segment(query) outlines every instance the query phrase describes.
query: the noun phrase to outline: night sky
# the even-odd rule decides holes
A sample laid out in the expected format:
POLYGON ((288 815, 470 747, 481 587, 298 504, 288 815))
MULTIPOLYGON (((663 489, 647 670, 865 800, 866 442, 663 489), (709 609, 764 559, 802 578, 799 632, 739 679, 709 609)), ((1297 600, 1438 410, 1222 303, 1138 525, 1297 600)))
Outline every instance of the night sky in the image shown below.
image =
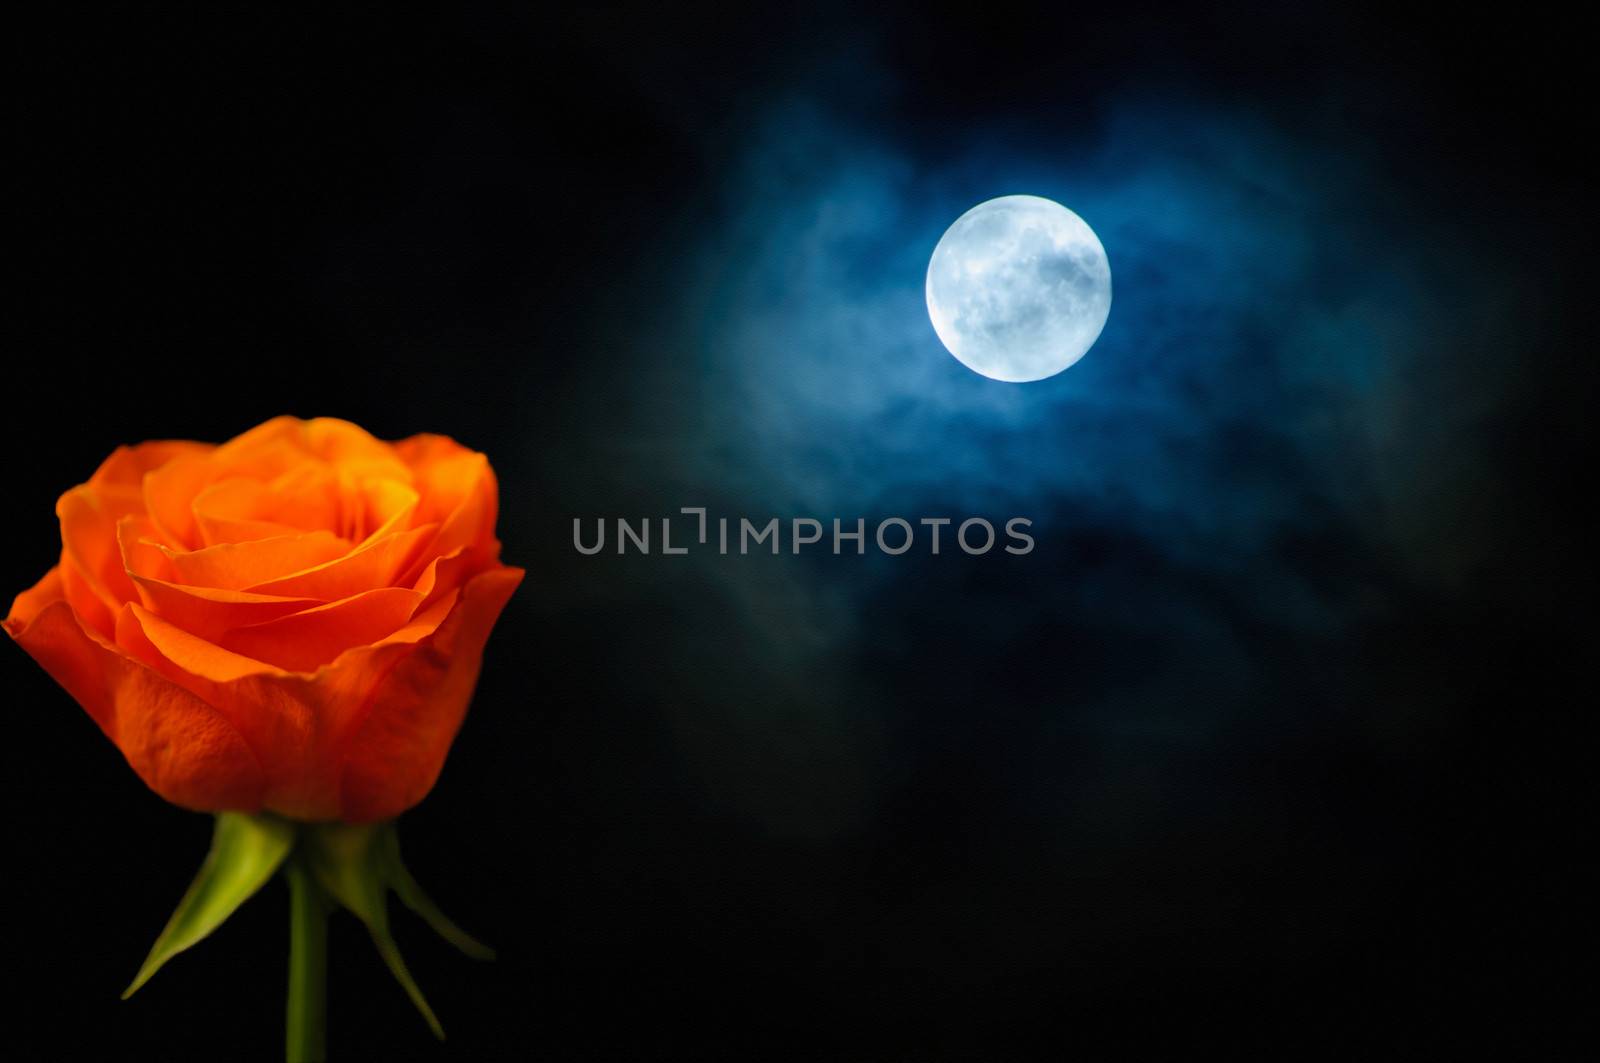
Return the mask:
MULTIPOLYGON (((335 1059, 894 1060, 1092 1058, 1395 1056, 1472 1044, 1565 1059, 1577 1034, 1576 757, 1577 671, 1590 655, 1591 538, 1578 521, 1594 388, 1574 305, 1588 296, 1593 176, 1576 161, 1594 130, 1578 102, 1589 63, 1571 29, 1526 12, 1410 17, 1395 5, 1002 6, 824 5, 736 12, 668 5, 642 11, 61 14, 22 41, 17 339, 11 344, 4 594, 31 586, 60 550, 52 503, 117 444, 161 436, 220 440, 279 413, 348 417, 386 438, 441 431, 489 454, 501 479, 504 558, 530 571, 491 642, 479 695, 434 795, 401 822, 410 865, 447 911, 502 952, 490 967, 456 957, 407 916, 396 933, 451 1038, 436 1047, 351 920, 334 932, 330 1036, 335 1059), (1021 386, 980 378, 943 351, 922 302, 927 258, 947 225, 978 201, 1015 192, 1058 199, 1094 226, 1111 261, 1115 300, 1100 342, 1063 375, 1021 386), (674 517, 686 505, 732 519, 1031 518, 1032 553, 791 554, 579 555, 572 521, 674 517)), ((127 1004, 116 998, 201 860, 210 824, 147 793, 82 711, 19 651, 8 650, 7 887, 19 1029, 50 1038, 59 1057, 279 1059, 286 896, 275 885, 127 1004)))

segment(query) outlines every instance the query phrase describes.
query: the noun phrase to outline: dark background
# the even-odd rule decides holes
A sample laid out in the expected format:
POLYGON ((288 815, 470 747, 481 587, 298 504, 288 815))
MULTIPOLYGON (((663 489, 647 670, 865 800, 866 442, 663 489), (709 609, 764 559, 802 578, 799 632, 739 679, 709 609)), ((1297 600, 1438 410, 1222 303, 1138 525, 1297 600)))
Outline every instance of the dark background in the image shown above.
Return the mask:
MULTIPOLYGON (((501 477, 504 555, 530 572, 493 638, 475 705, 437 789, 402 825, 409 863, 446 910, 502 953, 476 966, 397 915, 400 944, 451 1036, 436 1046, 349 918, 332 935, 331 1042, 335 1059, 1003 1059, 1072 1053, 1131 1059, 1220 1048, 1272 1058, 1492 1046, 1562 1058, 1574 1053, 1583 913, 1574 888, 1577 668, 1589 650, 1589 564, 1578 511, 1594 352, 1578 349, 1572 300, 1589 289, 1586 63, 1575 34, 1531 9, 1475 17, 1274 4, 1013 8, 988 3, 941 13, 921 6, 613 11, 65 12, 20 34, 15 333, 9 346, 4 588, 23 590, 56 560, 55 498, 120 443, 160 436, 221 440, 278 413, 346 416, 385 438, 440 430, 490 454, 501 477), (1078 208, 1105 237, 1119 288, 1107 335, 1080 367, 1027 390, 980 380, 941 355, 912 296, 940 228, 980 198, 1035 189, 1078 208), (660 516, 697 503, 732 516, 1030 515, 1040 544, 1029 558, 579 558, 569 545, 572 518, 660 516)), ((200 862, 210 821, 163 805, 37 666, 7 651, 8 1038, 50 1046, 27 1058, 276 1059, 280 1046, 287 896, 276 884, 127 1003, 116 999, 200 862)))

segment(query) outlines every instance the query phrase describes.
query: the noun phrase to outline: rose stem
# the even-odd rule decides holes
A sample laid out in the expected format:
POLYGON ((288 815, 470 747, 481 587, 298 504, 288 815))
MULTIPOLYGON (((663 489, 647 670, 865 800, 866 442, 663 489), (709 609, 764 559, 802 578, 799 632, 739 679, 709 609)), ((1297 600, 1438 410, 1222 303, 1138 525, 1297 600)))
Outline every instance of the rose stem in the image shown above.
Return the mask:
POLYGON ((328 905, 301 854, 295 853, 286 863, 284 869, 290 891, 290 946, 288 992, 286 1019, 286 1063, 325 1063, 327 927, 328 905))

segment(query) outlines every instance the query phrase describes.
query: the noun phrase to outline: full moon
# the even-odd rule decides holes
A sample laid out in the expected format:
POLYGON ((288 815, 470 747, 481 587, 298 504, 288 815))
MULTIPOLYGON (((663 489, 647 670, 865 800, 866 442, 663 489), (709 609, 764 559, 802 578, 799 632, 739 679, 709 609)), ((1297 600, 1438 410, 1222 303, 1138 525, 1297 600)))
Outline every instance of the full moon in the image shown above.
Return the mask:
POLYGON ((982 202, 955 220, 935 247, 926 276, 926 300, 933 327, 950 354, 975 372, 999 381, 1026 382, 1051 377, 1077 362, 1096 341, 1108 317, 1111 300, 1110 268, 1105 250, 1095 233, 1076 213, 1049 199, 1028 195, 1010 195, 982 202))

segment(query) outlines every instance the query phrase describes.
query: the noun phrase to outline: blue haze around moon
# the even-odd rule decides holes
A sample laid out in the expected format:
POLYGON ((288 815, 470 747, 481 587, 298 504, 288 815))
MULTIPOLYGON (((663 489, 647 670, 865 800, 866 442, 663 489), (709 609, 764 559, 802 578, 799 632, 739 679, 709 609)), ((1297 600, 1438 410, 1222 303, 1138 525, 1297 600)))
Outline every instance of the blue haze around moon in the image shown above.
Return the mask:
MULTIPOLYGON (((1498 324, 1439 310, 1491 301, 1499 283, 1471 241, 1397 195, 1378 160, 1300 132, 1251 107, 1204 99, 1110 98, 1055 140, 1019 128, 964 128, 930 144, 831 98, 820 77, 816 93, 791 92, 749 113, 715 194, 663 231, 659 253, 636 262, 609 306, 603 347, 628 348, 633 369, 576 410, 594 444, 576 460, 615 473, 589 484, 591 509, 637 515, 702 504, 731 517, 1030 516, 1039 548, 1026 560, 797 557, 693 560, 673 571, 628 566, 630 595, 661 582, 704 603, 659 638, 666 668, 707 693, 682 717, 689 734, 724 727, 751 740, 777 726, 798 753, 758 764, 725 755, 726 746, 685 739, 701 770, 741 794, 766 828, 812 836, 859 828, 879 810, 884 764, 872 735, 928 712, 980 733, 994 712, 1045 719, 1056 740, 990 749, 1018 779, 1012 799, 1059 800, 1132 756, 1164 779, 1164 796, 1130 813, 1163 823, 1183 794, 1205 792, 1225 762, 1189 758, 1239 727, 1274 727, 1363 690, 1341 661, 1343 637, 1419 595, 1449 597, 1492 544, 1492 527, 1459 520, 1484 453, 1468 426, 1513 380, 1504 360, 1460 353, 1496 350, 1498 324), (1069 205, 1093 223, 1116 272, 1116 305, 1090 354, 1066 372, 1025 386, 983 379, 948 355, 929 324, 923 292, 928 255, 954 217, 995 193, 1020 189, 1069 205), (704 656, 706 645, 756 665, 730 673, 704 656), (1455 240, 1461 257, 1443 269, 1431 249, 1455 240), (1065 765, 1086 756, 1099 765, 1077 778, 1065 765)), ((1415 714, 1387 718, 1373 708, 1373 741, 1401 740, 1415 714)))

